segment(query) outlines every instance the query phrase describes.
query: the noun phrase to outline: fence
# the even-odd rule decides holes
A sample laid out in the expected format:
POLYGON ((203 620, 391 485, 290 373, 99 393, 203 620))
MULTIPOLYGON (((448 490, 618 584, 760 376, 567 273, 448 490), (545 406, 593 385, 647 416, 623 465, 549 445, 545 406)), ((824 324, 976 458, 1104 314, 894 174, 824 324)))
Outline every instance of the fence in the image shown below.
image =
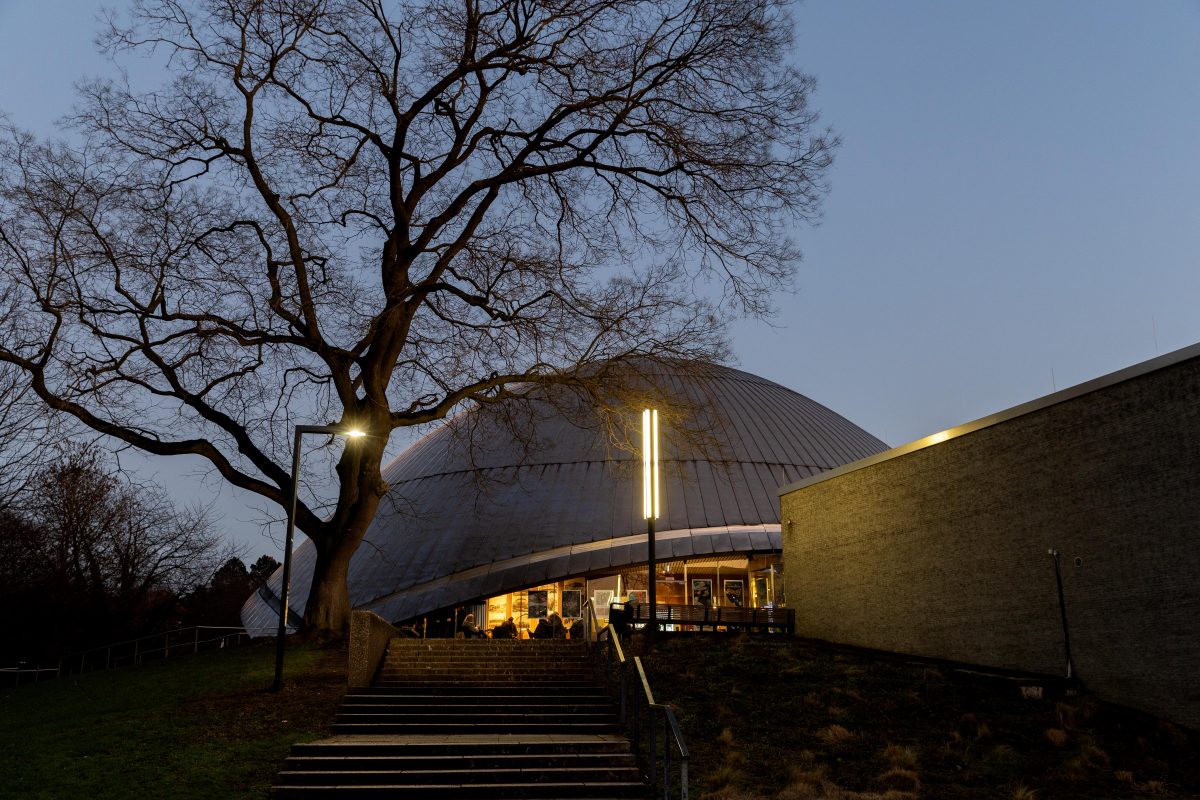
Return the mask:
POLYGON ((43 667, 39 664, 32 668, 19 666, 0 669, 5 685, 17 686, 23 683, 35 683, 41 680, 141 664, 146 661, 161 660, 174 656, 197 653, 202 650, 221 649, 249 642, 251 632, 273 633, 276 628, 253 628, 206 626, 192 626, 101 646, 63 656, 54 667, 43 667), (6 679, 11 676, 11 683, 6 679))

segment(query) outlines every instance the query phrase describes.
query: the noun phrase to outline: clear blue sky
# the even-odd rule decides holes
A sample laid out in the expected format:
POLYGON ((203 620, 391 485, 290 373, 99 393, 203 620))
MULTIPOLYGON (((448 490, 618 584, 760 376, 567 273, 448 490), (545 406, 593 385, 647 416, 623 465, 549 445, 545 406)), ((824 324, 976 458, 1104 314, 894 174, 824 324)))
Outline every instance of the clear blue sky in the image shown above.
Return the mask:
MULTIPOLYGON (((1180 0, 973 2, 960 0, 813 0, 797 7, 796 63, 819 79, 815 104, 842 139, 822 226, 795 232, 805 253, 796 296, 781 297, 775 328, 753 321, 736 325, 734 343, 741 367, 809 395, 895 446, 1200 341, 1200 3, 1180 0)), ((93 12, 82 0, 0 0, 0 107, 23 127, 46 131, 70 105, 72 81, 107 69, 91 47, 93 12)), ((244 519, 253 516, 226 493, 226 526, 256 554, 269 546, 244 519)))

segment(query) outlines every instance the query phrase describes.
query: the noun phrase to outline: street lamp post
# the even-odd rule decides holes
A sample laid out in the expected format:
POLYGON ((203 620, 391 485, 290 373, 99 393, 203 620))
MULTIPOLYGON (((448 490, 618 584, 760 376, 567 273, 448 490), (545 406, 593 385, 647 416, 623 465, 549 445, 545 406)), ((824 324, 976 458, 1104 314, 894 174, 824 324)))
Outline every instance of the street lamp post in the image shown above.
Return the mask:
POLYGON ((275 670, 272 691, 277 693, 282 687, 282 682, 285 638, 290 597, 290 578, 297 503, 300 466, 301 440, 304 433, 321 433, 331 435, 344 435, 350 438, 358 438, 364 435, 362 431, 335 426, 299 425, 295 427, 291 479, 291 494, 288 508, 281 590, 280 595, 281 600, 277 638, 275 670))
POLYGON ((653 635, 658 631, 656 584, 656 558, 655 521, 660 512, 659 481, 658 419, 657 409, 645 409, 642 416, 643 452, 643 510, 647 525, 650 622, 649 632, 653 635))

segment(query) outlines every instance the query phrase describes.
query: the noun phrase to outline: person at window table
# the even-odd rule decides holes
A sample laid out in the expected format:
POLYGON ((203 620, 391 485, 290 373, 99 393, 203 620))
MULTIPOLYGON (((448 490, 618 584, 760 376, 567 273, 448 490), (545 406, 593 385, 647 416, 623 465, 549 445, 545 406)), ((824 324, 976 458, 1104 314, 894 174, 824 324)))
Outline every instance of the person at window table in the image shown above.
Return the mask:
POLYGON ((476 623, 473 613, 468 613, 464 619, 461 627, 465 638, 482 638, 486 636, 476 623))
POLYGON ((566 629, 560 616, 556 612, 551 614, 539 623, 533 634, 533 638, 538 639, 566 638, 566 629))
POLYGON ((518 630, 513 618, 510 616, 506 621, 496 626, 493 630, 493 639, 506 639, 504 638, 515 639, 518 635, 518 630))

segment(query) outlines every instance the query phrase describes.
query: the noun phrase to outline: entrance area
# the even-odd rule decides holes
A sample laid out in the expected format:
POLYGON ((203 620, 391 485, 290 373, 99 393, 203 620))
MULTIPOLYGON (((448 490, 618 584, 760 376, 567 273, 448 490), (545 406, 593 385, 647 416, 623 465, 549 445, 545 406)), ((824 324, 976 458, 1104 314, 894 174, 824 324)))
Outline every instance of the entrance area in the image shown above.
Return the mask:
MULTIPOLYGON (((704 610, 725 609, 725 614, 709 613, 708 619, 737 620, 746 615, 734 613, 736 609, 767 611, 785 607, 779 552, 761 555, 708 557, 659 562, 656 577, 656 597, 665 630, 726 630, 726 625, 705 621, 704 610), (674 609, 665 619, 661 611, 665 605, 674 609)), ((472 612, 489 634, 511 619, 519 639, 535 638, 539 627, 556 614, 567 631, 583 616, 585 604, 590 600, 601 625, 607 624, 611 604, 618 603, 623 607, 649 604, 648 577, 644 565, 614 573, 567 578, 488 598, 480 603, 466 606, 462 613, 472 612)))

